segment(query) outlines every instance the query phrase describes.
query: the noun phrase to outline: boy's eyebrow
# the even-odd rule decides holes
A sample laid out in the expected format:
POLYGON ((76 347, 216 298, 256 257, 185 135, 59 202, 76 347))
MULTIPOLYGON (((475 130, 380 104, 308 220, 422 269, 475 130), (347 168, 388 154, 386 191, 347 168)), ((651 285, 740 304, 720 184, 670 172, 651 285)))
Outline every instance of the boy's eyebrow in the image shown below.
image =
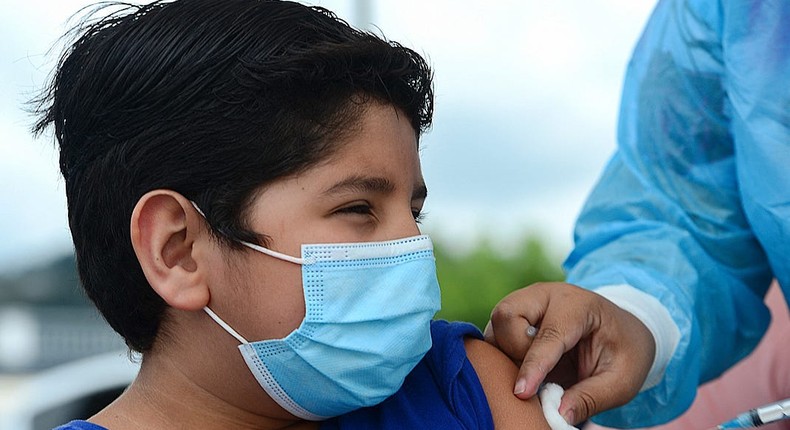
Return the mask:
POLYGON ((336 183, 322 193, 324 196, 333 194, 337 194, 347 192, 367 192, 388 193, 392 192, 395 188, 394 184, 386 178, 378 177, 373 177, 353 175, 336 183))
MULTIPOLYGON (((321 193, 324 197, 325 196, 347 192, 372 192, 384 194, 394 192, 395 186, 389 179, 381 177, 373 177, 353 175, 336 183, 321 193)), ((427 196, 427 188, 424 183, 420 183, 413 192, 412 199, 425 199, 427 196)))

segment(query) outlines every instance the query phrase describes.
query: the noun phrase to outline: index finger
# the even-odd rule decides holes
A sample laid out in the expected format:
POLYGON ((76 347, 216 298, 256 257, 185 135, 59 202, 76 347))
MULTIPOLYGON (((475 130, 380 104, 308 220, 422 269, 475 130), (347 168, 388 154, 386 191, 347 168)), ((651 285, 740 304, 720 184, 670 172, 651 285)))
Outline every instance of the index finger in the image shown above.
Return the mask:
POLYGON ((531 320, 525 316, 522 310, 525 303, 536 302, 541 302, 542 298, 530 297, 531 288, 524 288, 510 294, 499 302, 493 310, 489 321, 484 331, 485 340, 500 349, 513 360, 516 364, 520 365, 537 331, 535 326, 537 320, 531 320))
MULTIPOLYGON (((589 329, 587 318, 583 313, 574 311, 572 307, 550 302, 541 321, 538 332, 527 351, 519 372, 514 392, 519 398, 526 399, 535 395, 540 385, 559 362, 563 355, 574 347, 589 329)), ((527 315, 530 319, 535 317, 527 315)))

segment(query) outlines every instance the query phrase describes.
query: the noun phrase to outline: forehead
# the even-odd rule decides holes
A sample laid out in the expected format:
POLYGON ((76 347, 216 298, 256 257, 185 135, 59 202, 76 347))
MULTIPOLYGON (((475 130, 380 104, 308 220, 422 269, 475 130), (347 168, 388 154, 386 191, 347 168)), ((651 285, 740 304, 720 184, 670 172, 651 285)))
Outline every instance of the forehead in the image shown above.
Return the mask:
MULTIPOLYGON (((418 152, 417 135, 407 116, 390 105, 372 104, 361 111, 355 126, 347 131, 344 136, 331 144, 331 153, 325 159, 298 173, 275 181, 261 188, 255 196, 271 198, 277 194, 279 199, 294 200, 297 195, 311 195, 308 200, 330 195, 339 195, 338 191, 350 192, 361 191, 360 184, 365 184, 365 190, 387 191, 387 194, 400 193, 414 195, 416 190, 425 188, 418 152)), ((304 204, 311 204, 307 200, 304 204)))
POLYGON ((397 175, 404 175, 413 174, 421 177, 421 173, 418 149, 418 136, 407 115, 393 106, 377 103, 368 103, 361 113, 353 128, 348 131, 337 143, 337 147, 331 156, 327 158, 323 164, 334 165, 350 165, 361 172, 397 175))
MULTIPOLYGON (((277 180, 261 188, 255 197, 253 222, 269 222, 283 214, 289 214, 280 220, 285 223, 297 222, 297 213, 321 212, 350 198, 389 198, 399 202, 411 202, 425 198, 427 193, 420 165, 416 133, 407 116, 388 105, 372 105, 361 115, 357 126, 338 142, 331 155, 324 160, 297 174, 277 180)), ((268 231, 271 225, 260 224, 260 231, 268 231)))

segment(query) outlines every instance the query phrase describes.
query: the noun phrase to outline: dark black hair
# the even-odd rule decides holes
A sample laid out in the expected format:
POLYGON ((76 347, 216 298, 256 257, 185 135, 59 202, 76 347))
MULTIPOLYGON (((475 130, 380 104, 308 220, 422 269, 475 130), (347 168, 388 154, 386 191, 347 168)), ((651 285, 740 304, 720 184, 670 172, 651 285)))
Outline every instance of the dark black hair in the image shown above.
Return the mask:
POLYGON ((35 101, 39 117, 33 132, 40 133, 52 123, 60 149, 60 168, 65 181, 71 231, 81 280, 87 293, 110 324, 135 351, 148 351, 156 338, 167 304, 149 287, 131 246, 129 223, 132 210, 141 196, 152 189, 171 189, 196 202, 205 213, 214 234, 230 247, 238 240, 258 242, 262 239, 248 228, 244 212, 255 190, 271 181, 304 170, 330 155, 341 138, 356 127, 367 102, 372 100, 396 107, 407 116, 418 135, 431 125, 433 103, 431 71, 419 54, 398 44, 355 29, 325 9, 282 1, 244 0, 178 0, 139 6, 125 5, 93 21, 84 21, 76 30, 76 40, 63 55, 50 84, 35 101))

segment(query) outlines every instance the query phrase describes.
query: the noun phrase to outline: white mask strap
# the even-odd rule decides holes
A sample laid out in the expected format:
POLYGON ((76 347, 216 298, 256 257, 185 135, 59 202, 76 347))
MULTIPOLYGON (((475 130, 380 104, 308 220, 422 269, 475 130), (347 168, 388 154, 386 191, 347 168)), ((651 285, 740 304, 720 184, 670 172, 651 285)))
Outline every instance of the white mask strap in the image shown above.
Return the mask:
MULTIPOLYGON (((307 261, 304 259, 292 256, 275 251, 269 249, 255 244, 244 241, 240 241, 240 243, 252 249, 273 257, 282 260, 290 262, 301 265, 310 264, 314 261, 307 261)), ((197 212, 205 219, 206 219, 205 213, 192 201, 190 202, 197 212)))
POLYGON ((198 207, 196 203, 190 200, 190 202, 197 212, 205 219, 206 219, 205 213, 198 207))
POLYGON ((207 306, 202 309, 209 315, 209 316, 227 332, 235 338, 242 344, 248 344, 249 342, 225 322, 217 315, 207 306))
POLYGON ((295 257, 275 251, 269 249, 255 244, 243 241, 240 241, 240 243, 252 249, 273 257, 282 260, 290 262, 301 265, 310 264, 304 259, 295 257))

